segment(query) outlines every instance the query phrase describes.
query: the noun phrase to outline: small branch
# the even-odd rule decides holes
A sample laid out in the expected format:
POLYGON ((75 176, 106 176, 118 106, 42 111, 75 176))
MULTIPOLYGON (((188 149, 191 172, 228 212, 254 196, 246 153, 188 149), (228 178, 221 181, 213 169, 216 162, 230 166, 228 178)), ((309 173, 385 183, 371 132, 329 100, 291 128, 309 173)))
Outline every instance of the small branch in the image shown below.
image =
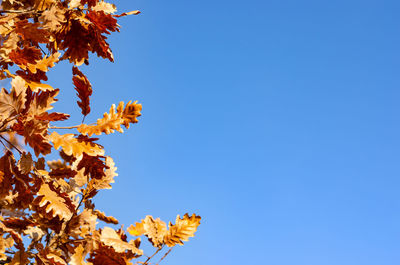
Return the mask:
POLYGON ((173 248, 170 248, 158 262, 156 265, 160 265, 158 264, 171 252, 173 248))
POLYGON ((0 142, 4 147, 6 150, 12 153, 12 151, 3 143, 4 142, 0 140, 0 142))
POLYGON ((45 52, 42 47, 41 48, 39 44, 38 46, 39 48, 43 53, 44 54, 47 56, 49 54, 45 52))
POLYGON ((37 13, 41 12, 36 10, 31 9, 29 10, 0 10, 0 14, 5 13, 12 13, 21 14, 32 13, 39 12, 37 13))
POLYGON ((49 129, 72 129, 77 128, 80 126, 78 125, 74 126, 70 126, 64 127, 54 126, 50 126, 49 129))
POLYGON ((158 248, 156 252, 151 256, 147 258, 143 264, 143 265, 148 264, 149 264, 148 261, 154 257, 158 252, 162 250, 164 246, 163 246, 159 248, 158 248))
POLYGON ((0 134, 0 138, 7 142, 7 143, 15 149, 22 155, 23 153, 21 150, 20 151, 18 147, 17 147, 12 143, 2 136, 0 134))

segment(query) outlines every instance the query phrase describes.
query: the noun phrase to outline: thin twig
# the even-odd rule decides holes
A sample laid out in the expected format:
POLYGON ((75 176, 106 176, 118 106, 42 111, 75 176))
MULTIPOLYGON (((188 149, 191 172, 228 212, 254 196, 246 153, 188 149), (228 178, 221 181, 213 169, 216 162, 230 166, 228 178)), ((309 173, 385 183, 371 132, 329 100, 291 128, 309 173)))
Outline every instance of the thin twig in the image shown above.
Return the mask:
POLYGON ((4 142, 0 140, 0 142, 4 147, 6 150, 12 153, 12 151, 3 143, 4 142))
POLYGON ((77 128, 80 126, 78 125, 74 126, 70 126, 64 127, 54 126, 50 126, 49 129, 72 129, 77 128))
POLYGON ((38 46, 39 48, 47 57, 48 53, 45 52, 42 47, 41 48, 39 44, 38 46))
POLYGON ((147 258, 143 264, 146 265, 144 264, 148 264, 148 261, 152 258, 160 251, 161 251, 164 246, 163 246, 159 248, 158 248, 156 252, 151 256, 147 258))
POLYGON ((29 9, 31 10, 0 10, 0 13, 15 13, 19 14, 30 13, 41 12, 33 9, 29 9))
POLYGON ((1 135, 0 134, 0 138, 7 142, 7 143, 15 149, 22 155, 23 153, 21 150, 20 151, 18 147, 17 147, 12 143, 4 137, 1 135))
POLYGON ((170 248, 158 262, 156 265, 160 265, 158 264, 171 252, 173 248, 170 248))

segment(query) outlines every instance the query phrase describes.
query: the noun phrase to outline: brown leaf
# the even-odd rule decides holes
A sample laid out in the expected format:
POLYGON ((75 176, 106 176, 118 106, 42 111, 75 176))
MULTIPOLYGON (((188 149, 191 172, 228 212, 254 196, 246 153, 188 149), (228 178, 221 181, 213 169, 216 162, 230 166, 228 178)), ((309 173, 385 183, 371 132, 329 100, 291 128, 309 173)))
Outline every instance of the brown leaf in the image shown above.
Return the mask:
POLYGON ((107 223, 116 224, 118 224, 119 223, 117 219, 111 216, 106 216, 106 214, 105 213, 98 210, 95 210, 94 213, 99 219, 107 223))
POLYGON ((81 101, 77 101, 78 105, 81 109, 82 110, 82 114, 85 116, 90 113, 90 103, 89 98, 92 94, 92 87, 89 81, 85 75, 76 67, 74 65, 73 70, 73 80, 72 78, 78 96, 81 101))
POLYGON ((21 157, 18 163, 18 168, 21 172, 22 174, 26 174, 30 172, 33 168, 33 164, 32 155, 29 153, 24 152, 21 156, 21 157))
POLYGON ((19 34, 23 40, 32 41, 38 43, 47 43, 49 40, 50 35, 48 31, 39 27, 41 27, 40 23, 31 23, 27 20, 23 20, 16 23, 15 32, 19 34))
POLYGON ((70 115, 63 113, 58 113, 56 112, 50 113, 45 112, 39 115, 35 115, 35 119, 43 121, 60 121, 67 120, 70 116, 70 115))

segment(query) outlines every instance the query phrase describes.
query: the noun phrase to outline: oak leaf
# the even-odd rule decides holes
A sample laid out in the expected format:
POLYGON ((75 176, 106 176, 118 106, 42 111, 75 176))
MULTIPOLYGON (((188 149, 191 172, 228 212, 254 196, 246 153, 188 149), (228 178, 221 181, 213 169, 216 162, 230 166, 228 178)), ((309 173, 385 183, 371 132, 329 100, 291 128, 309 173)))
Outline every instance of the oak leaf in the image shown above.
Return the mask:
POLYGON ((33 164, 32 155, 29 153, 24 152, 21 156, 21 157, 18 163, 18 168, 21 172, 22 174, 26 174, 30 172, 33 168, 33 164))
POLYGON ((20 250, 14 254, 13 258, 10 263, 6 263, 9 265, 25 265, 29 263, 28 257, 28 253, 27 253, 24 251, 20 250))
POLYGON ((117 109, 114 104, 111 107, 109 113, 104 113, 103 118, 97 120, 97 125, 90 125, 82 124, 78 127, 78 131, 83 134, 90 136, 94 134, 99 135, 102 133, 109 134, 114 132, 115 130, 122 133, 123 131, 121 125, 123 125, 127 128, 129 128, 130 123, 138 123, 137 117, 141 116, 140 112, 142 108, 141 104, 137 104, 137 101, 133 102, 129 101, 124 108, 124 102, 120 102, 117 109))
POLYGON ((100 156, 104 155, 104 150, 100 146, 96 144, 92 144, 84 142, 79 142, 74 136, 74 134, 68 134, 60 135, 56 132, 54 132, 47 137, 54 144, 54 148, 58 150, 61 146, 66 155, 72 155, 76 157, 80 157, 85 153, 91 156, 96 156, 100 155, 100 156))
POLYGON ((145 232, 143 223, 143 219, 142 222, 136 222, 135 225, 131 225, 127 228, 127 232, 134 236, 140 236, 144 234, 145 232))
POLYGON ((104 174, 101 178, 102 179, 92 179, 93 183, 92 184, 93 188, 100 190, 101 189, 111 189, 112 187, 110 184, 115 182, 114 177, 119 175, 116 173, 117 167, 116 169, 115 164, 112 158, 107 156, 105 160, 105 164, 106 168, 104 174))
POLYGON ((117 224, 119 223, 117 219, 112 216, 107 216, 105 213, 98 210, 95 210, 93 213, 102 221, 107 222, 105 223, 117 224))
POLYGON ((116 12, 117 10, 115 5, 113 4, 102 1, 100 1, 91 9, 94 11, 102 11, 107 14, 112 14, 116 12))
POLYGON ((57 0, 35 0, 34 8, 39 11, 42 11, 47 9, 52 6, 54 6, 57 2, 57 0))
POLYGON ((37 73, 37 70, 42 70, 40 71, 47 72, 48 70, 48 68, 54 67, 55 63, 57 63, 61 54, 58 52, 53 54, 48 57, 46 56, 42 59, 38 60, 34 63, 28 63, 25 65, 20 65, 20 68, 24 70, 28 70, 27 69, 32 73, 37 73))
POLYGON ((82 245, 79 245, 79 246, 75 248, 75 252, 71 257, 71 259, 69 263, 71 265, 92 265, 92 263, 84 261, 86 255, 85 250, 82 245))
POLYGON ((40 20, 44 26, 43 25, 44 28, 49 30, 50 31, 55 31, 59 30, 62 26, 63 23, 66 22, 65 15, 65 10, 61 9, 59 6, 53 5, 51 8, 44 11, 43 12, 39 18, 39 22, 40 20))
POLYGON ((64 198, 60 197, 57 193, 50 189, 49 185, 45 184, 42 184, 39 191, 38 190, 38 195, 42 197, 39 203, 39 206, 42 207, 46 206, 46 212, 48 213, 52 211, 54 215, 59 216, 60 219, 68 220, 72 217, 73 213, 69 207, 65 204, 65 202, 64 198))
POLYGON ((2 43, 0 51, 0 55, 5 62, 9 62, 13 61, 9 58, 9 54, 18 47, 17 46, 17 45, 20 39, 19 35, 17 33, 13 32, 11 32, 6 39, 3 39, 3 43, 2 43))
POLYGON ((90 113, 90 103, 89 98, 92 94, 92 88, 91 84, 87 78, 78 68, 74 66, 72 69, 73 69, 73 79, 72 79, 78 96, 81 101, 77 102, 82 111, 82 114, 85 116, 90 113))
POLYGON ((118 253, 122 253, 126 251, 127 250, 129 250, 136 254, 141 255, 144 253, 142 251, 135 247, 134 240, 131 240, 128 244, 128 242, 122 240, 120 235, 113 229, 109 227, 104 227, 101 232, 100 241, 105 245, 111 247, 118 253))
POLYGON ((194 214, 190 216, 186 213, 181 219, 178 214, 176 221, 174 225, 169 222, 169 229, 167 233, 164 238, 164 241, 167 246, 172 247, 178 244, 183 245, 183 241, 188 241, 188 237, 193 237, 200 223, 201 217, 194 214))
POLYGON ((10 248, 14 245, 14 241, 11 237, 5 238, 4 239, 1 235, 0 237, 0 261, 5 261, 7 259, 7 255, 5 255, 6 249, 10 248))
POLYGON ((131 15, 137 15, 141 13, 139 10, 133 10, 135 11, 125 12, 119 15, 113 15, 116 17, 121 17, 131 15))
POLYGON ((138 236, 142 234, 146 235, 146 236, 153 245, 154 246, 158 248, 162 246, 164 242, 164 237, 166 236, 167 230, 166 223, 160 220, 160 218, 155 219, 151 216, 149 215, 144 219, 140 222, 142 223, 136 223, 136 227, 132 226, 132 225, 128 228, 128 232, 134 236, 138 236))

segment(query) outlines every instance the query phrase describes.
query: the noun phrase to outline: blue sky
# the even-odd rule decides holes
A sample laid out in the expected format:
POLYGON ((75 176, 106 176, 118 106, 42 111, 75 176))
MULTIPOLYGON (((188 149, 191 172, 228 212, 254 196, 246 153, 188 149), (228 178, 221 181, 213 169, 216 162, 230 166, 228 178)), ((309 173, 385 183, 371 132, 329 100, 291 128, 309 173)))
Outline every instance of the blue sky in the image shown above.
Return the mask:
MULTIPOLYGON (((162 264, 181 265, 219 265, 260 264, 287 265, 397 265, 400 261, 400 103, 400 36, 399 1, 369 0, 325 1, 297 0, 255 1, 163 1, 119 1, 119 12, 140 9, 142 14, 121 19, 121 33, 110 37, 115 59, 115 64, 94 59, 91 66, 81 68, 93 83, 92 112, 86 119, 93 122, 115 102, 137 100, 143 104, 143 115, 138 123, 125 133, 101 137, 108 154, 114 158, 119 174, 113 189, 99 194, 96 205, 128 226, 149 214, 167 221, 174 221, 176 215, 195 212, 204 218, 195 237, 182 247, 177 247, 162 264)), ((72 113, 71 125, 78 123, 81 118, 72 86, 70 66, 60 65, 49 81, 60 84, 62 90, 56 110, 72 113)))

